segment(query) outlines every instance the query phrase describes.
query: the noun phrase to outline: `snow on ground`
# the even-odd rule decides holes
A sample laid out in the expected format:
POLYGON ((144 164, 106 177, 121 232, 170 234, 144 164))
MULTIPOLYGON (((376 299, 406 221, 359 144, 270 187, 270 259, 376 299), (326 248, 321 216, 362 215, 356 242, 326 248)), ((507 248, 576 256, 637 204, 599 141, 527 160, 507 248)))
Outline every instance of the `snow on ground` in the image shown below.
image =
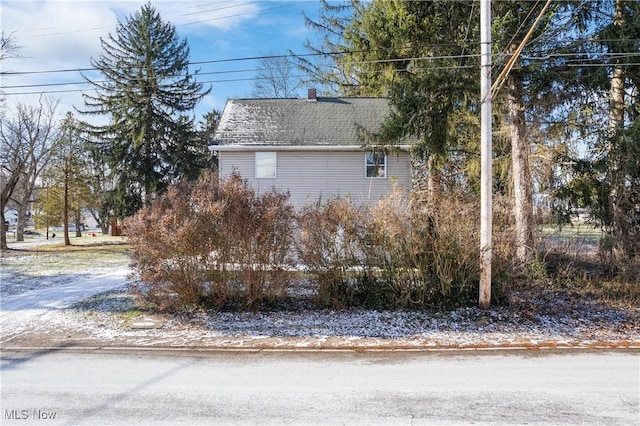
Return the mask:
POLYGON ((37 276, 29 278, 17 273, 3 269, 0 273, 0 336, 2 343, 30 329, 41 329, 57 323, 59 317, 63 316, 69 306, 78 301, 97 294, 123 287, 126 283, 126 276, 129 272, 127 267, 122 267, 106 271, 100 270, 92 274, 88 273, 80 273, 37 276))
POLYGON ((537 294, 518 293, 514 295, 509 307, 495 307, 486 311, 475 308, 464 308, 449 312, 344 310, 312 309, 309 304, 301 304, 288 309, 260 312, 199 312, 176 316, 143 312, 137 309, 128 290, 126 266, 109 270, 98 270, 91 273, 71 273, 27 279, 4 269, 0 278, 0 341, 3 346, 40 346, 53 345, 212 347, 254 348, 275 347, 299 348, 438 348, 595 346, 610 347, 640 347, 640 309, 607 307, 588 300, 578 300, 564 292, 537 294))

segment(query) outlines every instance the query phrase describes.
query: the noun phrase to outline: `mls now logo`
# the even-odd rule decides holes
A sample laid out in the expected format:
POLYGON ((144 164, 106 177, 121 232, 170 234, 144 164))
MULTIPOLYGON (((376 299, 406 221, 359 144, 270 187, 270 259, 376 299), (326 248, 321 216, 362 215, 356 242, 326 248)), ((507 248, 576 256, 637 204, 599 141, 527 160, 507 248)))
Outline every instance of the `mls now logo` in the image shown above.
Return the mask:
POLYGON ((21 410, 14 409, 10 410, 4 410, 4 420, 27 420, 29 419, 34 420, 52 420, 56 418, 56 412, 36 409, 30 410, 21 410))

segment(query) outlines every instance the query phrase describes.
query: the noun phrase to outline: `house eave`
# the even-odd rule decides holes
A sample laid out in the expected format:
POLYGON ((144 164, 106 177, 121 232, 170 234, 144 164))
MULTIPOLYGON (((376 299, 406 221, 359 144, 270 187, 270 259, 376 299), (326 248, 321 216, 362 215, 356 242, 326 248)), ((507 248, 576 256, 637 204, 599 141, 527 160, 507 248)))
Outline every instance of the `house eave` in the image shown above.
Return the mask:
MULTIPOLYGON (((368 148, 361 145, 270 145, 248 144, 233 144, 231 145, 210 145, 209 150, 213 152, 249 152, 276 151, 319 152, 349 152, 366 151, 368 148)), ((387 147, 394 150, 409 151, 411 146, 406 144, 400 145, 391 145, 387 147)))

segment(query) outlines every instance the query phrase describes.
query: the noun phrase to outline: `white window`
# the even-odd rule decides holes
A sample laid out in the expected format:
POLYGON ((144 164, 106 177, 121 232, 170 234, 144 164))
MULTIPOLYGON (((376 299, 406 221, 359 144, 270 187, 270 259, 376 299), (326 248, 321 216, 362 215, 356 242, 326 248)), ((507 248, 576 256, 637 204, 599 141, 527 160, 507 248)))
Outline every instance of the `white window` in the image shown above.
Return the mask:
POLYGON ((255 178, 276 178, 276 152, 255 152, 255 178))
POLYGON ((365 160, 366 178, 386 178, 386 154, 378 152, 374 152, 372 153, 365 153, 365 160))

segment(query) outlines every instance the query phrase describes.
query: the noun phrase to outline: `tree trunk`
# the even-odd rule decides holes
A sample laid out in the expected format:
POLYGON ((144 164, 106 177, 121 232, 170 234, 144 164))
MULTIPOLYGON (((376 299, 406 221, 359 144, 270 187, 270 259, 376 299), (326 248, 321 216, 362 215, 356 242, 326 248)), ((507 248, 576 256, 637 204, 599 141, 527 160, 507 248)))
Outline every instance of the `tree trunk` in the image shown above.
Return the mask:
POLYGON ((11 173, 3 188, 0 194, 0 213, 2 224, 1 222, 0 239, 0 250, 8 250, 7 240, 7 236, 5 228, 5 221, 6 219, 4 214, 5 208, 17 184, 19 179, 19 175, 23 169, 23 165, 21 164, 11 173))
POLYGON ((522 82, 516 73, 511 73, 507 79, 508 89, 507 97, 508 119, 508 125, 510 129, 512 153, 512 166, 514 201, 514 212, 516 227, 515 237, 516 251, 516 258, 519 267, 523 267, 531 260, 533 252, 533 237, 534 233, 533 212, 532 182, 530 168, 530 147, 527 141, 525 118, 525 112, 522 82))
POLYGON ((18 215, 16 227, 16 241, 20 241, 20 242, 24 241, 24 232, 26 225, 26 214, 29 206, 28 199, 31 197, 24 196, 20 203, 18 207, 18 215))
POLYGON ((0 250, 5 251, 3 250, 8 250, 7 239, 7 237, 5 227, 4 205, 0 209, 0 219, 2 223, 1 222, 0 239, 0 250))
POLYGON ((64 238, 64 245, 67 246, 71 245, 69 237, 69 204, 69 196, 68 192, 69 188, 69 175, 68 168, 65 164, 64 187, 63 214, 64 238))
POLYGON ((437 161, 434 155, 432 153, 428 160, 428 170, 427 185, 428 203, 431 205, 435 203, 441 202, 442 188, 442 178, 440 169, 437 165, 437 161))
POLYGON ((81 228, 82 224, 81 225, 82 219, 82 215, 80 211, 76 211, 74 214, 74 219, 76 231, 75 237, 82 237, 82 232, 81 228))
POLYGON ((109 219, 109 213, 97 212, 93 209, 91 209, 91 214, 94 219, 101 230, 102 235, 109 235, 110 224, 109 219))
POLYGON ((621 142, 615 141, 619 136, 619 130, 622 130, 624 115, 624 72, 621 67, 616 67, 613 71, 611 82, 610 99, 609 128, 609 146, 608 169, 609 175, 608 179, 610 184, 609 201, 611 209, 612 219, 612 232, 614 241, 614 250, 617 257, 624 254, 624 238, 626 234, 626 217, 619 193, 620 179, 619 175, 620 163, 619 155, 615 146, 621 142))
MULTIPOLYGON (((626 216, 620 199, 619 186, 621 185, 619 176, 620 162, 619 155, 615 146, 621 142, 617 140, 624 125, 625 99, 625 73, 621 66, 614 66, 612 73, 610 91, 609 132, 608 180, 610 184, 609 201, 612 217, 612 223, 611 223, 614 246, 613 246, 616 257, 624 256, 625 250, 624 238, 628 234, 626 216)), ((624 24, 623 6, 621 0, 615 0, 615 12, 614 25, 621 28, 624 24)))

